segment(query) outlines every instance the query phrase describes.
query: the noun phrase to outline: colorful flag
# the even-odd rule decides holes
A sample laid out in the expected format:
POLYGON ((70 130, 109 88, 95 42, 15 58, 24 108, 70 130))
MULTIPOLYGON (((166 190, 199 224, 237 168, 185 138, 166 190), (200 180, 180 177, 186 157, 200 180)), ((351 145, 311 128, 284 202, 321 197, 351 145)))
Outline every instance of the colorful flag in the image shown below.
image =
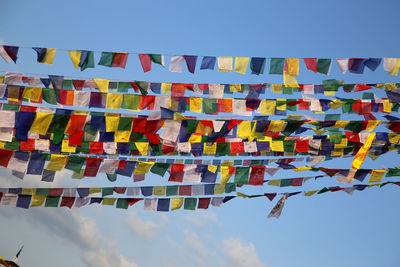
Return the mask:
POLYGON ((125 69, 128 58, 128 53, 108 52, 102 52, 100 60, 98 63, 98 65, 100 65, 110 67, 119 67, 125 69))
POLYGON ((56 53, 56 49, 45 48, 33 47, 32 49, 37 52, 37 62, 52 65, 56 53))

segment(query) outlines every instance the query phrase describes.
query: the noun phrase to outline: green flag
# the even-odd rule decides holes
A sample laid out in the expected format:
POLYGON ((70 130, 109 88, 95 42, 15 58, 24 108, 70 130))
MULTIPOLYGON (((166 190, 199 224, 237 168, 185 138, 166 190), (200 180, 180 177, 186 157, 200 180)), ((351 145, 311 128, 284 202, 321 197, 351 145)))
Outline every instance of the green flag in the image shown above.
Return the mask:
POLYGON ((160 54, 149 54, 149 56, 152 62, 154 62, 154 63, 162 65, 163 67, 165 66, 164 61, 164 56, 160 54))
POLYGON ((270 67, 269 74, 283 74, 283 71, 285 62, 285 58, 271 58, 270 63, 270 67))
POLYGON ((123 209, 128 209, 129 205, 127 201, 125 200, 127 199, 122 198, 118 198, 117 201, 116 208, 123 209))
POLYGON ((45 207, 58 207, 59 199, 60 201, 60 196, 47 196, 46 198, 45 207))
POLYGON ((111 52, 102 52, 100 60, 98 63, 98 65, 104 65, 102 66, 112 67, 113 57, 114 59, 114 54, 111 52))
POLYGON ((166 189, 166 196, 174 196, 178 195, 179 186, 178 185, 175 185, 171 186, 167 186, 166 189))
POLYGON ((187 210, 195 210, 196 208, 197 202, 197 198, 185 198, 184 203, 184 209, 187 210))
POLYGON ((151 168, 150 170, 151 172, 160 176, 163 177, 170 166, 170 164, 168 163, 160 163, 156 162, 151 168))
POLYGON ((235 175, 234 179, 234 183, 237 184, 248 184, 249 176, 250 167, 236 167, 235 175))
POLYGON ((86 159, 82 157, 76 156, 69 156, 68 162, 65 168, 73 171, 78 173, 81 171, 82 167, 85 162, 86 159))
POLYGON ((329 75, 330 70, 331 66, 331 59, 318 59, 317 64, 317 72, 324 74, 329 75))

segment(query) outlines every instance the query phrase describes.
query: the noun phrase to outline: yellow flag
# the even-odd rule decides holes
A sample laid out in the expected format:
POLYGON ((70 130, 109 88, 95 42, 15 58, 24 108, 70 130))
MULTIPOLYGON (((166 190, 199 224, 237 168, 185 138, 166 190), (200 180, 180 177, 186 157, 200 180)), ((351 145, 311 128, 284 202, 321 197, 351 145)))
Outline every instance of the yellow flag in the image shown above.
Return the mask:
POLYGON ((383 177, 386 172, 386 170, 376 169, 377 170, 372 170, 368 183, 377 183, 381 182, 381 181, 383 177))
POLYGON ((123 142, 121 143, 126 142, 124 143, 129 142, 130 134, 131 136, 131 131, 116 131, 115 134, 115 142, 123 142))
POLYGON ((304 196, 311 196, 315 194, 315 193, 319 191, 317 190, 313 190, 315 191, 308 191, 304 193, 304 196))
POLYGON ((56 53, 56 49, 53 49, 47 48, 46 54, 43 61, 40 63, 43 63, 51 65, 53 64, 53 61, 56 53))
POLYGON ((135 145, 141 155, 147 155, 148 153, 149 143, 145 142, 135 142, 135 145))
POLYGON ((242 74, 246 74, 247 68, 248 68, 248 64, 250 59, 249 57, 235 57, 235 64, 234 71, 242 74))
POLYGON ((283 141, 271 141, 270 144, 270 148, 272 151, 279 152, 284 152, 284 150, 283 141))
POLYGON ((67 155, 51 154, 51 158, 46 168, 48 170, 57 171, 61 171, 64 167, 66 164, 68 157, 67 155))
POLYGON ((280 186, 281 180, 279 179, 273 179, 275 180, 270 180, 268 181, 268 185, 275 186, 280 186))
POLYGON ((31 132, 39 134, 44 135, 46 134, 49 127, 52 121, 54 113, 36 113, 36 115, 33 123, 30 130, 31 132))
MULTIPOLYGON (((299 58, 287 58, 286 61, 288 69, 287 73, 290 75, 299 75, 299 58)), ((290 87, 292 87, 291 85, 290 87)))
POLYGON ((378 120, 368 120, 367 126, 366 127, 366 131, 371 132, 380 124, 380 121, 378 120))
POLYGON ((164 196, 166 193, 166 186, 154 186, 153 189, 153 195, 162 196, 164 196))
POLYGON ((281 94, 282 92, 282 84, 272 84, 271 88, 271 92, 281 94))
POLYGON ((76 147, 74 146, 70 146, 69 143, 69 139, 63 139, 62 142, 61 152, 71 153, 75 153, 76 151, 76 147))
POLYGON ((297 82, 296 77, 295 79, 292 75, 288 74, 285 70, 283 75, 284 81, 284 85, 287 87, 294 87, 298 88, 299 86, 297 82))
POLYGON ((333 126, 335 127, 340 128, 344 128, 351 122, 349 121, 336 121, 335 125, 333 126))
POLYGON ((101 193, 102 192, 102 188, 90 188, 89 190, 89 194, 101 193))
POLYGON ((188 140, 189 143, 201 143, 202 136, 200 135, 192 135, 188 140))
POLYGON ((171 93, 172 83, 162 83, 161 85, 161 89, 162 93, 166 95, 170 95, 171 93))
POLYGON ((396 61, 395 65, 391 72, 389 72, 389 75, 392 75, 397 76, 399 72, 400 66, 400 58, 397 58, 396 61))
POLYGON ((221 184, 226 184, 230 179, 233 174, 232 172, 230 175, 230 167, 228 166, 223 166, 219 167, 221 168, 221 184))
POLYGON ((31 203, 31 207, 37 207, 42 206, 46 198, 46 196, 37 195, 33 195, 32 198, 31 203))
POLYGON ((22 194, 25 195, 35 195, 36 191, 36 189, 34 188, 23 188, 22 190, 22 194))
POLYGON ((181 208, 183 204, 184 200, 184 198, 172 198, 171 201, 171 210, 176 210, 181 208))
POLYGON ((216 172, 218 169, 218 165, 208 165, 208 170, 213 173, 217 173, 216 172))
POLYGON ((238 125, 237 132, 237 137, 242 139, 246 139, 250 137, 248 136, 251 136, 251 130, 252 132, 251 123, 253 122, 249 121, 243 121, 238 125))
POLYGON ((153 162, 145 162, 141 161, 135 169, 134 173, 135 175, 144 174, 148 173, 150 169, 155 163, 153 162))
POLYGON ((272 100, 262 100, 260 104, 260 113, 264 115, 274 115, 275 113, 276 101, 272 100))
POLYGON ((80 61, 81 53, 81 51, 69 50, 68 51, 68 52, 75 68, 78 69, 80 61))
POLYGON ((284 120, 271 120, 269 125, 268 127, 268 131, 274 132, 278 132, 282 131, 282 130, 286 123, 284 120))
POLYGON ((110 114, 107 115, 107 113, 105 118, 106 120, 106 132, 114 132, 118 131, 118 127, 120 118, 117 113, 112 115, 110 114))
POLYGON ((345 104, 345 102, 338 99, 333 99, 332 98, 331 103, 328 104, 329 107, 336 110, 337 109, 341 107, 345 104))
POLYGON ((39 101, 41 96, 42 96, 42 88, 36 87, 25 87, 23 93, 23 98, 30 99, 28 100, 35 101, 39 101))
POLYGON ((231 84, 230 87, 230 92, 240 92, 242 91, 241 84, 231 84))
POLYGON ((202 98, 194 97, 190 97, 190 111, 198 113, 202 113, 202 98))
POLYGON ((395 144, 399 144, 400 138, 400 134, 394 133, 389 133, 388 136, 390 143, 395 144))
POLYGON ((305 171, 310 170, 313 168, 309 166, 300 166, 302 167, 298 167, 291 170, 296 171, 305 171))
POLYGON ((285 111, 286 109, 286 101, 288 100, 284 99, 277 99, 277 101, 285 103, 283 104, 278 105, 277 103, 276 109, 278 110, 285 111))
POLYGON ((107 93, 106 108, 109 109, 120 109, 123 101, 123 94, 107 93))
POLYGON ((97 86, 100 92, 104 92, 107 93, 109 88, 109 80, 105 79, 101 79, 95 78, 93 79, 97 86))
POLYGON ((237 192, 237 196, 239 197, 246 198, 249 196, 240 192, 237 192))
POLYGON ((116 202, 116 198, 103 198, 102 204, 105 205, 114 206, 115 202, 116 202))
POLYGON ((215 184, 214 187, 214 194, 221 194, 225 193, 225 184, 215 184))
POLYGON ((204 143, 204 147, 203 154, 214 155, 215 155, 217 146, 217 143, 216 142, 212 144, 210 143, 204 143))
POLYGON ((365 143, 360 149, 357 153, 352 163, 352 168, 355 169, 359 169, 363 163, 366 156, 370 148, 375 137, 375 133, 370 133, 365 143))

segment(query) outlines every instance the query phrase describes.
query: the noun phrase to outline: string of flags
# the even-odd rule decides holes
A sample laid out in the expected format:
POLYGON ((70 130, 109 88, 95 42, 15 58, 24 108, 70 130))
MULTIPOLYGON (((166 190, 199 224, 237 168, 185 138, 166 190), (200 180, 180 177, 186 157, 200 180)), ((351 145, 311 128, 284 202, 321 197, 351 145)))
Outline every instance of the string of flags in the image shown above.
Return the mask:
MULTIPOLYGON (((242 74, 246 74, 249 68, 251 74, 257 75, 264 74, 265 66, 269 61, 269 74, 278 74, 284 76, 285 84, 291 84, 298 88, 297 82, 294 76, 299 75, 300 58, 271 58, 261 57, 203 56, 200 64, 200 70, 213 70, 217 68, 219 72, 234 72, 242 74)), ((349 73, 358 74, 363 74, 366 68, 374 72, 381 64, 388 74, 397 76, 400 69, 400 58, 338 58, 334 59, 328 58, 303 58, 304 64, 307 70, 317 73, 329 75, 334 60, 343 74, 349 73)), ((157 54, 125 53, 101 51, 100 59, 97 61, 97 65, 108 67, 117 67, 125 69, 130 54, 136 54, 140 62, 143 72, 148 72, 152 70, 152 65, 155 64, 165 67, 165 55, 157 54)), ((96 63, 94 56, 94 51, 84 50, 68 50, 37 47, 31 47, 36 54, 38 63, 53 64, 57 50, 67 51, 75 68, 82 71, 88 68, 95 68, 96 63)), ((194 74, 196 70, 197 62, 200 56, 194 55, 170 55, 170 62, 168 70, 171 72, 182 72, 184 62, 187 67, 188 72, 194 74)), ((0 55, 7 63, 12 61, 17 64, 19 48, 26 48, 26 47, 3 45, 0 48, 0 55)))
MULTIPOLYGON (((350 194, 368 188, 400 183, 391 181, 382 182, 383 178, 400 177, 400 167, 362 168, 366 157, 375 159, 387 153, 400 152, 400 118, 394 115, 400 109, 400 83, 348 83, 334 79, 323 80, 321 84, 303 84, 296 81, 303 63, 308 71, 329 75, 335 62, 342 73, 364 74, 365 70, 375 71, 380 67, 390 75, 398 75, 400 68, 400 58, 283 58, 176 55, 78 50, 66 50, 30 46, 38 63, 53 65, 58 50, 67 52, 74 68, 82 70, 98 66, 125 69, 132 54, 136 56, 144 72, 149 72, 157 65, 172 72, 182 72, 185 64, 191 74, 199 69, 241 73, 283 75, 283 84, 260 83, 256 84, 223 84, 127 81, 118 81, 101 78, 80 78, 57 75, 29 74, 5 72, 0 78, 0 166, 10 169, 13 176, 24 179, 26 175, 39 175, 44 183, 54 182, 56 173, 65 170, 72 171, 72 178, 106 176, 109 181, 116 183, 118 176, 131 177, 134 182, 143 182, 147 176, 162 177, 157 185, 131 186, 56 188, 0 188, 0 205, 25 208, 36 207, 80 207, 95 203, 125 209, 143 200, 145 210, 165 211, 207 209, 210 205, 218 207, 234 198, 250 198, 266 197, 271 201, 278 195, 282 195, 267 217, 279 217, 288 198, 302 193, 305 197, 329 192, 343 191, 350 194), (345 187, 335 186, 314 190, 282 193, 246 194, 237 190, 244 186, 302 187, 306 181, 335 177, 336 182, 349 184, 356 180, 368 184, 356 184, 345 187), (349 165, 338 168, 321 167, 319 163, 346 157, 352 159, 349 165), (281 175, 276 179, 270 179, 280 170, 285 171, 320 173, 296 177, 281 175), (301 93, 301 98, 271 98, 271 93, 286 94, 301 93), (362 97, 337 98, 339 90, 348 93, 362 92, 362 97), (364 116, 362 120, 346 119, 347 114, 364 116), (279 120, 269 119, 269 116, 287 116, 279 120), (371 90, 380 90, 386 97, 379 96, 371 90), (324 115, 323 120, 307 114, 324 115), (316 98, 316 94, 323 94, 326 98, 316 98), (236 117, 222 117, 218 115, 231 115, 236 117)), ((20 49, 25 47, 1 45, 0 56, 7 62, 20 62, 20 49)))
MULTIPOLYGON (((268 83, 252 84, 222 84, 161 82, 137 81, 120 81, 97 78, 85 78, 71 79, 71 77, 60 75, 28 74, 8 72, 0 76, 0 82, 9 85, 33 87, 39 87, 80 91, 87 89, 94 91, 105 92, 111 91, 125 93, 130 92, 139 93, 144 95, 153 94, 169 95, 179 97, 183 96, 187 93, 192 93, 198 95, 222 96, 224 95, 229 96, 235 93, 243 93, 247 94, 247 98, 263 98, 269 93, 288 94, 292 94, 296 92, 302 92, 306 94, 323 94, 327 96, 333 96, 338 92, 341 87, 343 92, 348 93, 366 91, 372 89, 383 89, 386 91, 391 91, 400 87, 400 83, 347 83, 333 79, 323 80, 321 84, 299 84, 299 87, 287 87, 282 84, 272 84, 268 83)), ((6 85, 1 85, 1 89, 6 85)))
MULTIPOLYGON (((356 191, 362 191, 368 188, 382 187, 388 184, 394 184, 400 187, 400 182, 389 182, 368 185, 362 184, 345 187, 333 186, 335 187, 325 187, 319 190, 301 191, 282 193, 267 193, 256 195, 248 195, 238 192, 234 195, 228 195, 220 197, 190 197, 162 198, 152 197, 136 198, 132 197, 128 198, 96 196, 90 196, 86 195, 83 197, 79 197, 67 195, 62 195, 66 189, 54 189, 50 192, 39 188, 24 189, 8 189, 9 193, 0 192, 0 205, 17 207, 26 209, 34 207, 57 207, 80 208, 87 205, 98 204, 109 206, 114 206, 120 209, 127 209, 137 203, 143 201, 144 210, 155 210, 163 212, 178 210, 182 208, 185 210, 208 209, 210 204, 214 207, 220 208, 221 205, 237 197, 248 199, 263 197, 267 197, 271 201, 278 195, 283 195, 271 211, 268 217, 279 217, 284 206, 286 200, 290 197, 301 194, 308 197, 315 195, 319 195, 328 192, 336 192, 343 191, 351 195, 356 191), (40 192, 45 194, 34 194, 40 192)), ((94 193, 98 194, 104 192, 98 190, 94 193)))

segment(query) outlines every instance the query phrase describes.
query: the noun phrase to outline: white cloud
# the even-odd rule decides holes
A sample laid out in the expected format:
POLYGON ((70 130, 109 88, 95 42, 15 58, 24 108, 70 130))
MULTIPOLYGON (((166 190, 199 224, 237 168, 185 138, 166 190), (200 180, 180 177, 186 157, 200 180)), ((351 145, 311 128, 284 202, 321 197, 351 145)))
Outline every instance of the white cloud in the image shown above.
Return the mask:
POLYGON ((100 250, 90 251, 86 251, 82 253, 82 259, 85 264, 90 267, 107 267, 111 266, 126 267, 135 267, 139 266, 135 263, 128 261, 124 256, 114 249, 104 250, 106 249, 98 249, 100 250))
POLYGON ((184 240, 187 245, 194 251, 196 255, 200 256, 201 258, 205 258, 206 256, 210 254, 208 249, 207 248, 201 241, 196 233, 188 229, 185 229, 184 232, 184 240))
POLYGON ((232 239, 227 239, 223 241, 223 252, 225 259, 225 265, 231 267, 259 267, 266 266, 260 262, 256 249, 253 243, 249 242, 249 243, 242 242, 240 239, 234 238, 230 238, 232 239))
POLYGON ((51 234, 51 236, 61 243, 76 249, 80 254, 81 258, 89 267, 98 266, 105 266, 126 267, 137 266, 136 264, 127 260, 116 248, 109 245, 104 249, 100 244, 109 244, 109 240, 102 237, 98 229, 94 220, 88 217, 81 215, 78 211, 74 210, 43 208, 30 209, 24 212, 20 209, 9 207, 5 207, 0 214, 6 218, 21 218, 28 223, 37 225, 51 234), (99 259, 99 264, 93 259, 99 259), (107 263, 112 262, 112 264, 107 263))
POLYGON ((217 216, 215 212, 211 211, 208 210, 203 212, 199 210, 198 212, 189 214, 184 216, 183 218, 187 221, 191 223, 195 226, 204 228, 204 227, 212 225, 213 226, 218 225, 216 226, 221 226, 221 222, 219 221, 217 216))
POLYGON ((167 218, 165 214, 160 214, 160 219, 157 224, 152 221, 148 220, 143 220, 138 214, 135 210, 133 210, 130 217, 126 222, 127 225, 130 230, 136 235, 145 239, 146 240, 152 240, 156 237, 159 230, 164 227, 164 226, 166 222, 167 218))

